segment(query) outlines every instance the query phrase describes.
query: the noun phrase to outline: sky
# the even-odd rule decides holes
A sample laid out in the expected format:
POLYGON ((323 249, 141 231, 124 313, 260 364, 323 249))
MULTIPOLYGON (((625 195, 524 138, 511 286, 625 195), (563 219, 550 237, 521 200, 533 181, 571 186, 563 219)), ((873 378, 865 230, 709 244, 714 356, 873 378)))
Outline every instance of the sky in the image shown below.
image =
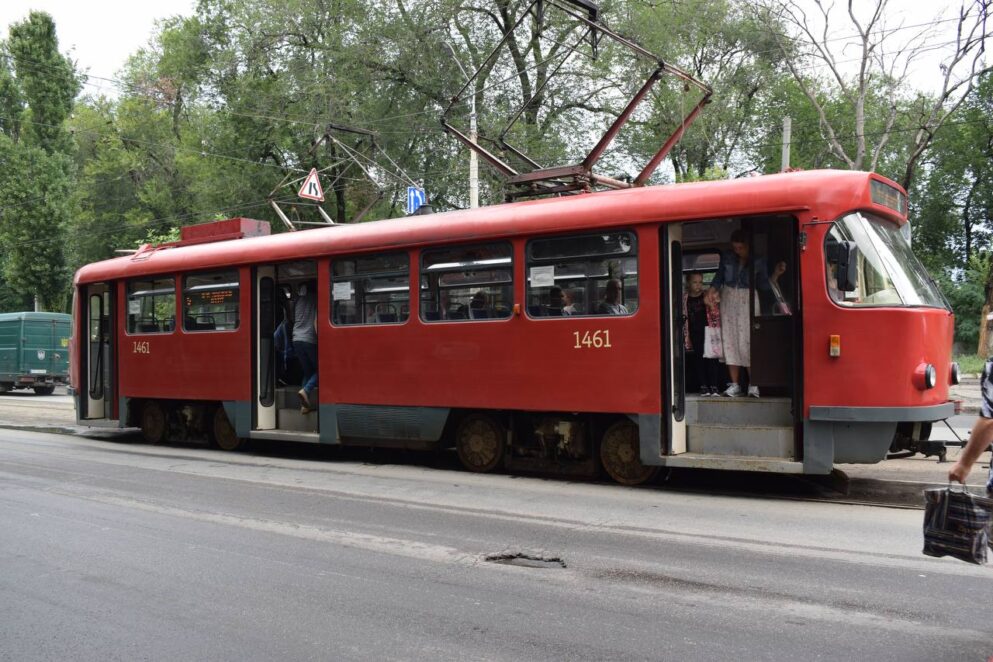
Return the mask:
MULTIPOLYGON (((155 29, 156 21, 173 16, 192 14, 197 0, 94 0, 0 0, 0 38, 5 38, 7 25, 26 17, 30 10, 42 10, 52 15, 56 23, 61 49, 71 55, 80 70, 92 76, 84 91, 90 94, 116 96, 113 84, 103 78, 115 78, 129 56, 147 44, 155 29)), ((929 51, 912 66, 909 78, 915 87, 933 90, 940 84, 940 60, 953 36, 954 23, 942 21, 954 16, 959 3, 946 0, 890 0, 886 13, 888 29, 899 28, 898 36, 909 36, 916 32, 915 26, 933 23, 940 32, 930 43, 929 51)), ((842 0, 836 0, 840 37, 852 34, 851 24, 840 24, 846 3, 842 0)), ((876 3, 867 0, 856 0, 855 5, 861 15, 876 3)), ((855 56, 856 50, 838 50, 842 58, 855 56)), ((806 6, 814 13, 812 0, 799 0, 806 6)))
MULTIPOLYGON (((155 21, 177 15, 189 15, 193 13, 195 0, 89 0, 0 0, 0 37, 5 38, 9 24, 25 19, 31 10, 48 12, 55 20, 61 50, 68 53, 77 63, 79 69, 94 76, 114 78, 131 54, 146 45, 155 28, 155 21)), ((107 87, 110 83, 93 78, 85 91, 100 94, 100 85, 107 87)), ((105 94, 112 95, 112 90, 104 89, 105 94)))

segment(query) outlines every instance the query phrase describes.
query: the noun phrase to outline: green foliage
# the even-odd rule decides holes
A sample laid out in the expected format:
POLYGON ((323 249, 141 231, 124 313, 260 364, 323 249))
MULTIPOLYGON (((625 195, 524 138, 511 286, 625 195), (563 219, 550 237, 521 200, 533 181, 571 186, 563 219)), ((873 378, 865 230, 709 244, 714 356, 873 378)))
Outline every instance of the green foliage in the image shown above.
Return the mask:
POLYGON ((972 354, 956 355, 953 360, 959 364, 961 374, 981 374, 987 360, 984 356, 972 354))
POLYGON ((80 85, 71 62, 59 53, 54 24, 49 15, 32 11, 25 21, 11 25, 0 72, 0 159, 0 237, 3 245, 2 271, 13 302, 23 302, 37 296, 46 309, 64 310, 69 286, 66 233, 72 213, 72 193, 74 182, 73 141, 65 126, 80 85))
POLYGON ((989 167, 993 156, 993 74, 987 74, 963 105, 957 117, 939 130, 924 165, 923 174, 912 191, 914 205, 915 235, 922 239, 916 246, 927 264, 933 269, 965 269, 976 254, 991 250, 990 242, 993 231, 993 170, 989 167))
POLYGON ((944 277, 938 278, 941 288, 952 307, 955 317, 955 340, 967 347, 976 347, 979 335, 979 327, 982 309, 985 302, 985 282, 990 264, 989 255, 982 258, 974 258, 959 281, 952 281, 944 277))
MULTIPOLYGON (((71 151, 71 143, 63 125, 72 110, 74 100, 80 89, 80 84, 71 62, 59 52, 54 22, 49 15, 41 12, 31 12, 26 20, 10 27, 7 49, 13 61, 19 86, 27 105, 29 120, 26 127, 26 134, 34 144, 50 153, 71 151)), ((16 109, 17 97, 9 97, 6 101, 13 104, 10 110, 16 109)))
MULTIPOLYGON (((529 4, 523 0, 200 0, 192 16, 163 21, 148 46, 130 57, 114 99, 86 95, 73 106, 82 80, 59 50, 50 17, 36 12, 12 28, 0 51, 0 152, 0 233, 5 290, 30 301, 36 270, 25 280, 15 272, 41 263, 67 287, 67 273, 80 265, 114 256, 114 251, 173 236, 180 225, 243 214, 272 222, 275 232, 284 228, 266 201, 270 194, 300 220, 318 220, 314 208, 300 204, 293 186, 276 187, 287 173, 300 178, 312 167, 325 168, 326 209, 341 222, 371 205, 367 220, 402 215, 404 180, 382 156, 370 167, 383 191, 344 158, 346 151, 371 151, 369 137, 336 131, 337 142, 314 147, 330 122, 374 130, 376 143, 414 180, 423 180, 436 210, 467 207, 467 151, 438 127, 438 116, 465 81, 458 62, 470 71, 485 64, 473 91, 483 143, 519 165, 496 141, 512 113, 529 100, 506 139, 545 166, 577 162, 652 69, 603 44, 595 61, 586 42, 555 78, 550 76, 565 45, 577 40, 580 32, 548 10, 540 20, 527 16, 505 52, 487 64, 483 59, 529 4)), ((783 47, 799 59, 804 44, 776 40, 786 29, 769 29, 769 19, 744 0, 651 3, 622 0, 602 4, 604 18, 622 33, 713 86, 714 96, 653 180, 698 181, 780 170, 782 117, 793 118, 792 164, 805 169, 848 166, 831 148, 817 110, 784 65, 783 47)), ((964 340, 975 333, 975 306, 986 282, 966 266, 991 249, 993 84, 987 79, 936 137, 910 192, 915 251, 941 280, 957 311, 957 337, 964 340)), ((652 156, 700 98, 677 84, 660 83, 605 156, 599 172, 620 178, 652 156)), ((913 133, 907 130, 930 100, 877 75, 870 80, 865 99, 865 127, 871 149, 885 133, 890 109, 897 108, 896 131, 886 139, 876 169, 900 179, 913 133)), ((853 99, 838 92, 833 80, 806 77, 846 152, 854 152, 857 130, 853 99)), ((502 201, 502 183, 491 168, 480 164, 482 204, 502 201)), ((468 128, 469 103, 456 105, 451 120, 459 128, 468 128)), ((58 298, 57 288, 47 282, 45 298, 58 298)))
POLYGON ((72 164, 64 154, 47 154, 43 149, 14 142, 5 135, 0 135, 0 209, 4 210, 0 224, 0 241, 3 245, 3 273, 7 284, 23 300, 37 293, 45 309, 61 309, 68 289, 69 274, 66 265, 64 229, 70 215, 71 174, 72 164))
MULTIPOLYGON (((775 52, 767 33, 756 21, 745 3, 732 0, 702 0, 694 3, 629 3, 630 18, 623 27, 650 50, 684 66, 694 75, 711 86, 714 92, 709 104, 672 151, 670 158, 677 181, 686 181, 691 172, 699 179, 709 169, 716 167, 737 174, 753 170, 753 164, 745 155, 750 139, 760 128, 761 116, 757 111, 785 77, 772 56, 775 52)), ((636 129, 627 139, 642 159, 650 158, 693 108, 698 96, 688 92, 679 84, 664 84, 653 92, 648 118, 634 121, 636 129)))
POLYGON ((692 170, 682 175, 677 176, 677 183, 704 181, 717 181, 729 179, 729 174, 727 170, 720 167, 715 166, 706 168, 702 173, 692 170))

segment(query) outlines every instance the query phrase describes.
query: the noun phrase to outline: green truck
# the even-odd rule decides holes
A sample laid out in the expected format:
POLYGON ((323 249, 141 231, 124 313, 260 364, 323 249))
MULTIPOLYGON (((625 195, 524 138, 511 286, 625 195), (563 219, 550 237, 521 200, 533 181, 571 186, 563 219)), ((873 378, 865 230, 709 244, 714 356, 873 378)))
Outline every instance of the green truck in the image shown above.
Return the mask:
POLYGON ((67 383, 68 377, 69 341, 71 329, 71 318, 69 314, 41 312, 0 313, 0 393, 15 389, 33 389, 37 395, 51 395, 57 385, 67 383))

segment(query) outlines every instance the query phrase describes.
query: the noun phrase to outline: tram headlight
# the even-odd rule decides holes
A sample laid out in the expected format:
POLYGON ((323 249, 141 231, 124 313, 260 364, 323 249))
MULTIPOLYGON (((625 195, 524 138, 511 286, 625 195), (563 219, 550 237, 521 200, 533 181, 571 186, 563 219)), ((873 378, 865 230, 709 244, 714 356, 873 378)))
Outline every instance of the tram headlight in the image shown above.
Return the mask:
POLYGON ((922 390, 927 390, 935 387, 937 383, 937 372, 934 366, 929 363, 922 363, 916 368, 914 375, 914 380, 916 387, 922 390))
POLYGON ((959 366, 957 362, 952 362, 950 366, 950 385, 958 385, 960 382, 960 370, 959 366))

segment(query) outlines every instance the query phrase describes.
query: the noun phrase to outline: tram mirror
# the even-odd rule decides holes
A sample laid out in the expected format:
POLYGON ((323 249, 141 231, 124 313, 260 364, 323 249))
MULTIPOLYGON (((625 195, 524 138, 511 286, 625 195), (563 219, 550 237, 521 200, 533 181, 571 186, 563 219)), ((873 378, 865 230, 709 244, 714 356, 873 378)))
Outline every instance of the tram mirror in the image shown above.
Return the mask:
POLYGON ((844 292, 852 292, 857 290, 858 275, 857 271, 858 261, 858 248, 854 241, 840 241, 829 246, 828 261, 836 265, 835 274, 838 290, 844 292))

